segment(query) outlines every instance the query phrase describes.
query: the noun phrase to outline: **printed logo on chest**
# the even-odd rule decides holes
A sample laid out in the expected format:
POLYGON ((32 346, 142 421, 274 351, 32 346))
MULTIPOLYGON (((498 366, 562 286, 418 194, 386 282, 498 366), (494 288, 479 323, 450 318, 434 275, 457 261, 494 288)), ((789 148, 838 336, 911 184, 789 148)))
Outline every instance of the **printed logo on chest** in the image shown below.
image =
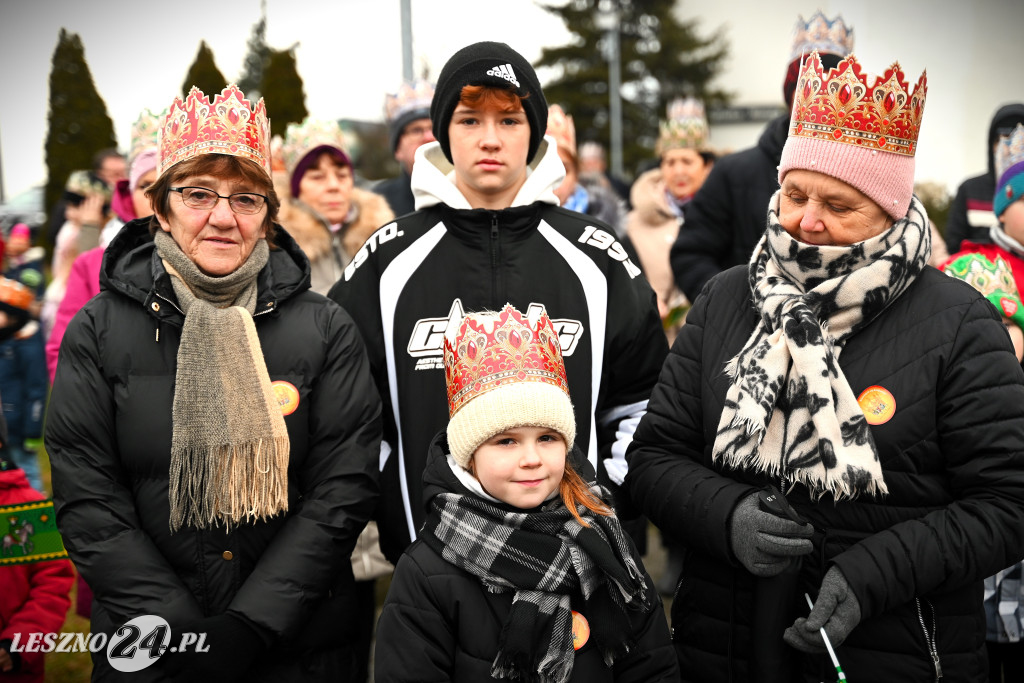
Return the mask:
MULTIPOLYGON (((446 316, 419 319, 414 324, 406 350, 410 356, 418 359, 415 370, 443 369, 443 348, 445 335, 450 332, 453 337, 466 313, 460 298, 455 298, 446 316)), ((568 357, 572 355, 584 331, 582 322, 577 320, 562 318, 551 320, 558 335, 563 356, 568 357)), ((536 319, 543 308, 543 304, 531 303, 526 312, 527 318, 536 319)))

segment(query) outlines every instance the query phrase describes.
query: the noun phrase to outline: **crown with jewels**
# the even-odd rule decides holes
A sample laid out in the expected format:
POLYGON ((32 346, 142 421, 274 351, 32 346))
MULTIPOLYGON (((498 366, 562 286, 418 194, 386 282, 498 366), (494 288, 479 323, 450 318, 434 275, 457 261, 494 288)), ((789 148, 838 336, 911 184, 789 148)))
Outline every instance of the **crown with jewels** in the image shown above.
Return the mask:
POLYGON ((669 149, 703 149, 706 144, 709 131, 704 105, 700 100, 692 97, 673 99, 667 106, 667 120, 659 122, 659 136, 656 146, 656 153, 660 155, 669 149))
POLYGON ((286 129, 280 152, 287 173, 291 176, 299 162, 308 154, 316 148, 326 146, 334 148, 342 152, 346 158, 350 158, 350 142, 348 137, 337 121, 332 119, 317 119, 308 117, 300 123, 289 123, 286 129))
POLYGON ((806 23, 799 15, 794 30, 794 37, 790 57, 790 61, 798 59, 813 51, 837 55, 841 57, 849 55, 853 50, 853 29, 847 26, 840 15, 831 20, 827 19, 819 9, 806 23))
POLYGON ((999 217, 1009 204, 1024 196, 1024 124, 1018 123, 1008 136, 1002 136, 998 142, 995 155, 995 165, 997 185, 993 209, 999 217))
POLYGON ((404 81, 396 93, 386 95, 385 102, 385 111, 388 122, 395 121, 409 112, 418 111, 429 111, 434 92, 434 86, 425 80, 416 80, 412 82, 404 81))
POLYGON ((139 154, 146 149, 157 147, 160 127, 168 113, 167 108, 156 114, 145 108, 132 126, 130 133, 130 147, 127 159, 129 166, 139 154))
POLYGON ((927 89, 926 72, 922 74, 911 94, 901 68, 896 61, 870 87, 855 57, 851 54, 825 75, 819 55, 815 50, 806 60, 801 68, 794 99, 790 130, 790 135, 854 145, 869 149, 913 157, 916 152, 927 89))
POLYGON ((558 148, 563 148, 575 158, 577 153, 575 125, 571 115, 566 114, 560 105, 554 104, 549 107, 546 134, 555 138, 558 148))
POLYGON ((500 387, 515 383, 532 382, 547 384, 562 390, 568 397, 569 391, 558 336, 546 312, 542 312, 535 323, 507 303, 495 321, 478 321, 471 315, 464 319, 453 342, 446 337, 444 345, 444 356, 449 412, 452 417, 466 404, 474 398, 500 387))
POLYGON ((249 159, 257 163, 270 177, 271 171, 270 140, 270 124, 262 97, 254 108, 235 84, 230 84, 211 102, 199 88, 193 86, 184 101, 176 97, 159 131, 159 155, 158 176, 176 163, 204 154, 223 154, 249 159))

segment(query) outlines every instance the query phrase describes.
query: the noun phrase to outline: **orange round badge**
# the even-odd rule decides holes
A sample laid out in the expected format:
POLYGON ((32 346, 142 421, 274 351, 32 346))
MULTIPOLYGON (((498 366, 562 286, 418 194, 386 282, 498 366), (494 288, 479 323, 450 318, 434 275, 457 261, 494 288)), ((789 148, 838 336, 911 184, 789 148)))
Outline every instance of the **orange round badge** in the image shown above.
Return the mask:
POLYGON ((283 416, 289 415, 295 411, 299 405, 300 397, 299 393, 295 386, 289 382, 282 380, 272 381, 272 389, 283 416))
POLYGON ((880 425, 890 420, 894 414, 896 406, 895 399, 891 392, 881 386, 875 385, 867 388, 859 395, 858 402, 865 416, 867 422, 872 425, 880 425))
POLYGON ((572 629, 573 645, 575 650, 579 650, 588 641, 590 633, 589 623, 583 615, 573 610, 572 615, 572 629))

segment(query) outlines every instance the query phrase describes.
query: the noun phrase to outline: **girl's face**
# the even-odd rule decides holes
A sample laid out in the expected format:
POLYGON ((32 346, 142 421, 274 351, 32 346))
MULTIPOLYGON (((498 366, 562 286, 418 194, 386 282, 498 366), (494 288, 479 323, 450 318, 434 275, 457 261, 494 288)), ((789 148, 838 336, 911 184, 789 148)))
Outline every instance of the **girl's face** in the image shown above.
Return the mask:
POLYGON ((565 468, 567 445, 560 433, 547 428, 530 426, 510 429, 493 436, 478 447, 469 462, 469 470, 480 482, 484 490, 496 499, 522 509, 531 509, 539 506, 559 488, 565 468))
POLYGON ((155 182, 157 176, 155 168, 145 174, 140 178, 136 187, 131 196, 136 217, 143 217, 153 215, 153 210, 149 198, 145 195, 145 191, 155 182))

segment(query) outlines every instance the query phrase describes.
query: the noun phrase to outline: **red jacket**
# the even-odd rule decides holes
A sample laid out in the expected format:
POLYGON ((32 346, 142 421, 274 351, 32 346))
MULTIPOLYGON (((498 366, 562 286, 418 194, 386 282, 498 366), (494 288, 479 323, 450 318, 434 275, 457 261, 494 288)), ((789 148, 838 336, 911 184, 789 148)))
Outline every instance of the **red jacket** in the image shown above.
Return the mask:
MULTIPOLYGON (((20 634, 20 642, 25 644, 30 633, 39 632, 46 633, 59 632, 65 621, 70 604, 69 594, 73 583, 74 572, 70 560, 63 559, 19 565, 0 566, 0 637, 0 641, 13 640, 16 634, 20 634)), ((42 500, 45 496, 31 488, 23 472, 19 468, 0 472, 0 506, 42 500)), ((2 683, 42 683, 44 679, 44 653, 21 652, 20 672, 11 674, 0 673, 2 683)))

